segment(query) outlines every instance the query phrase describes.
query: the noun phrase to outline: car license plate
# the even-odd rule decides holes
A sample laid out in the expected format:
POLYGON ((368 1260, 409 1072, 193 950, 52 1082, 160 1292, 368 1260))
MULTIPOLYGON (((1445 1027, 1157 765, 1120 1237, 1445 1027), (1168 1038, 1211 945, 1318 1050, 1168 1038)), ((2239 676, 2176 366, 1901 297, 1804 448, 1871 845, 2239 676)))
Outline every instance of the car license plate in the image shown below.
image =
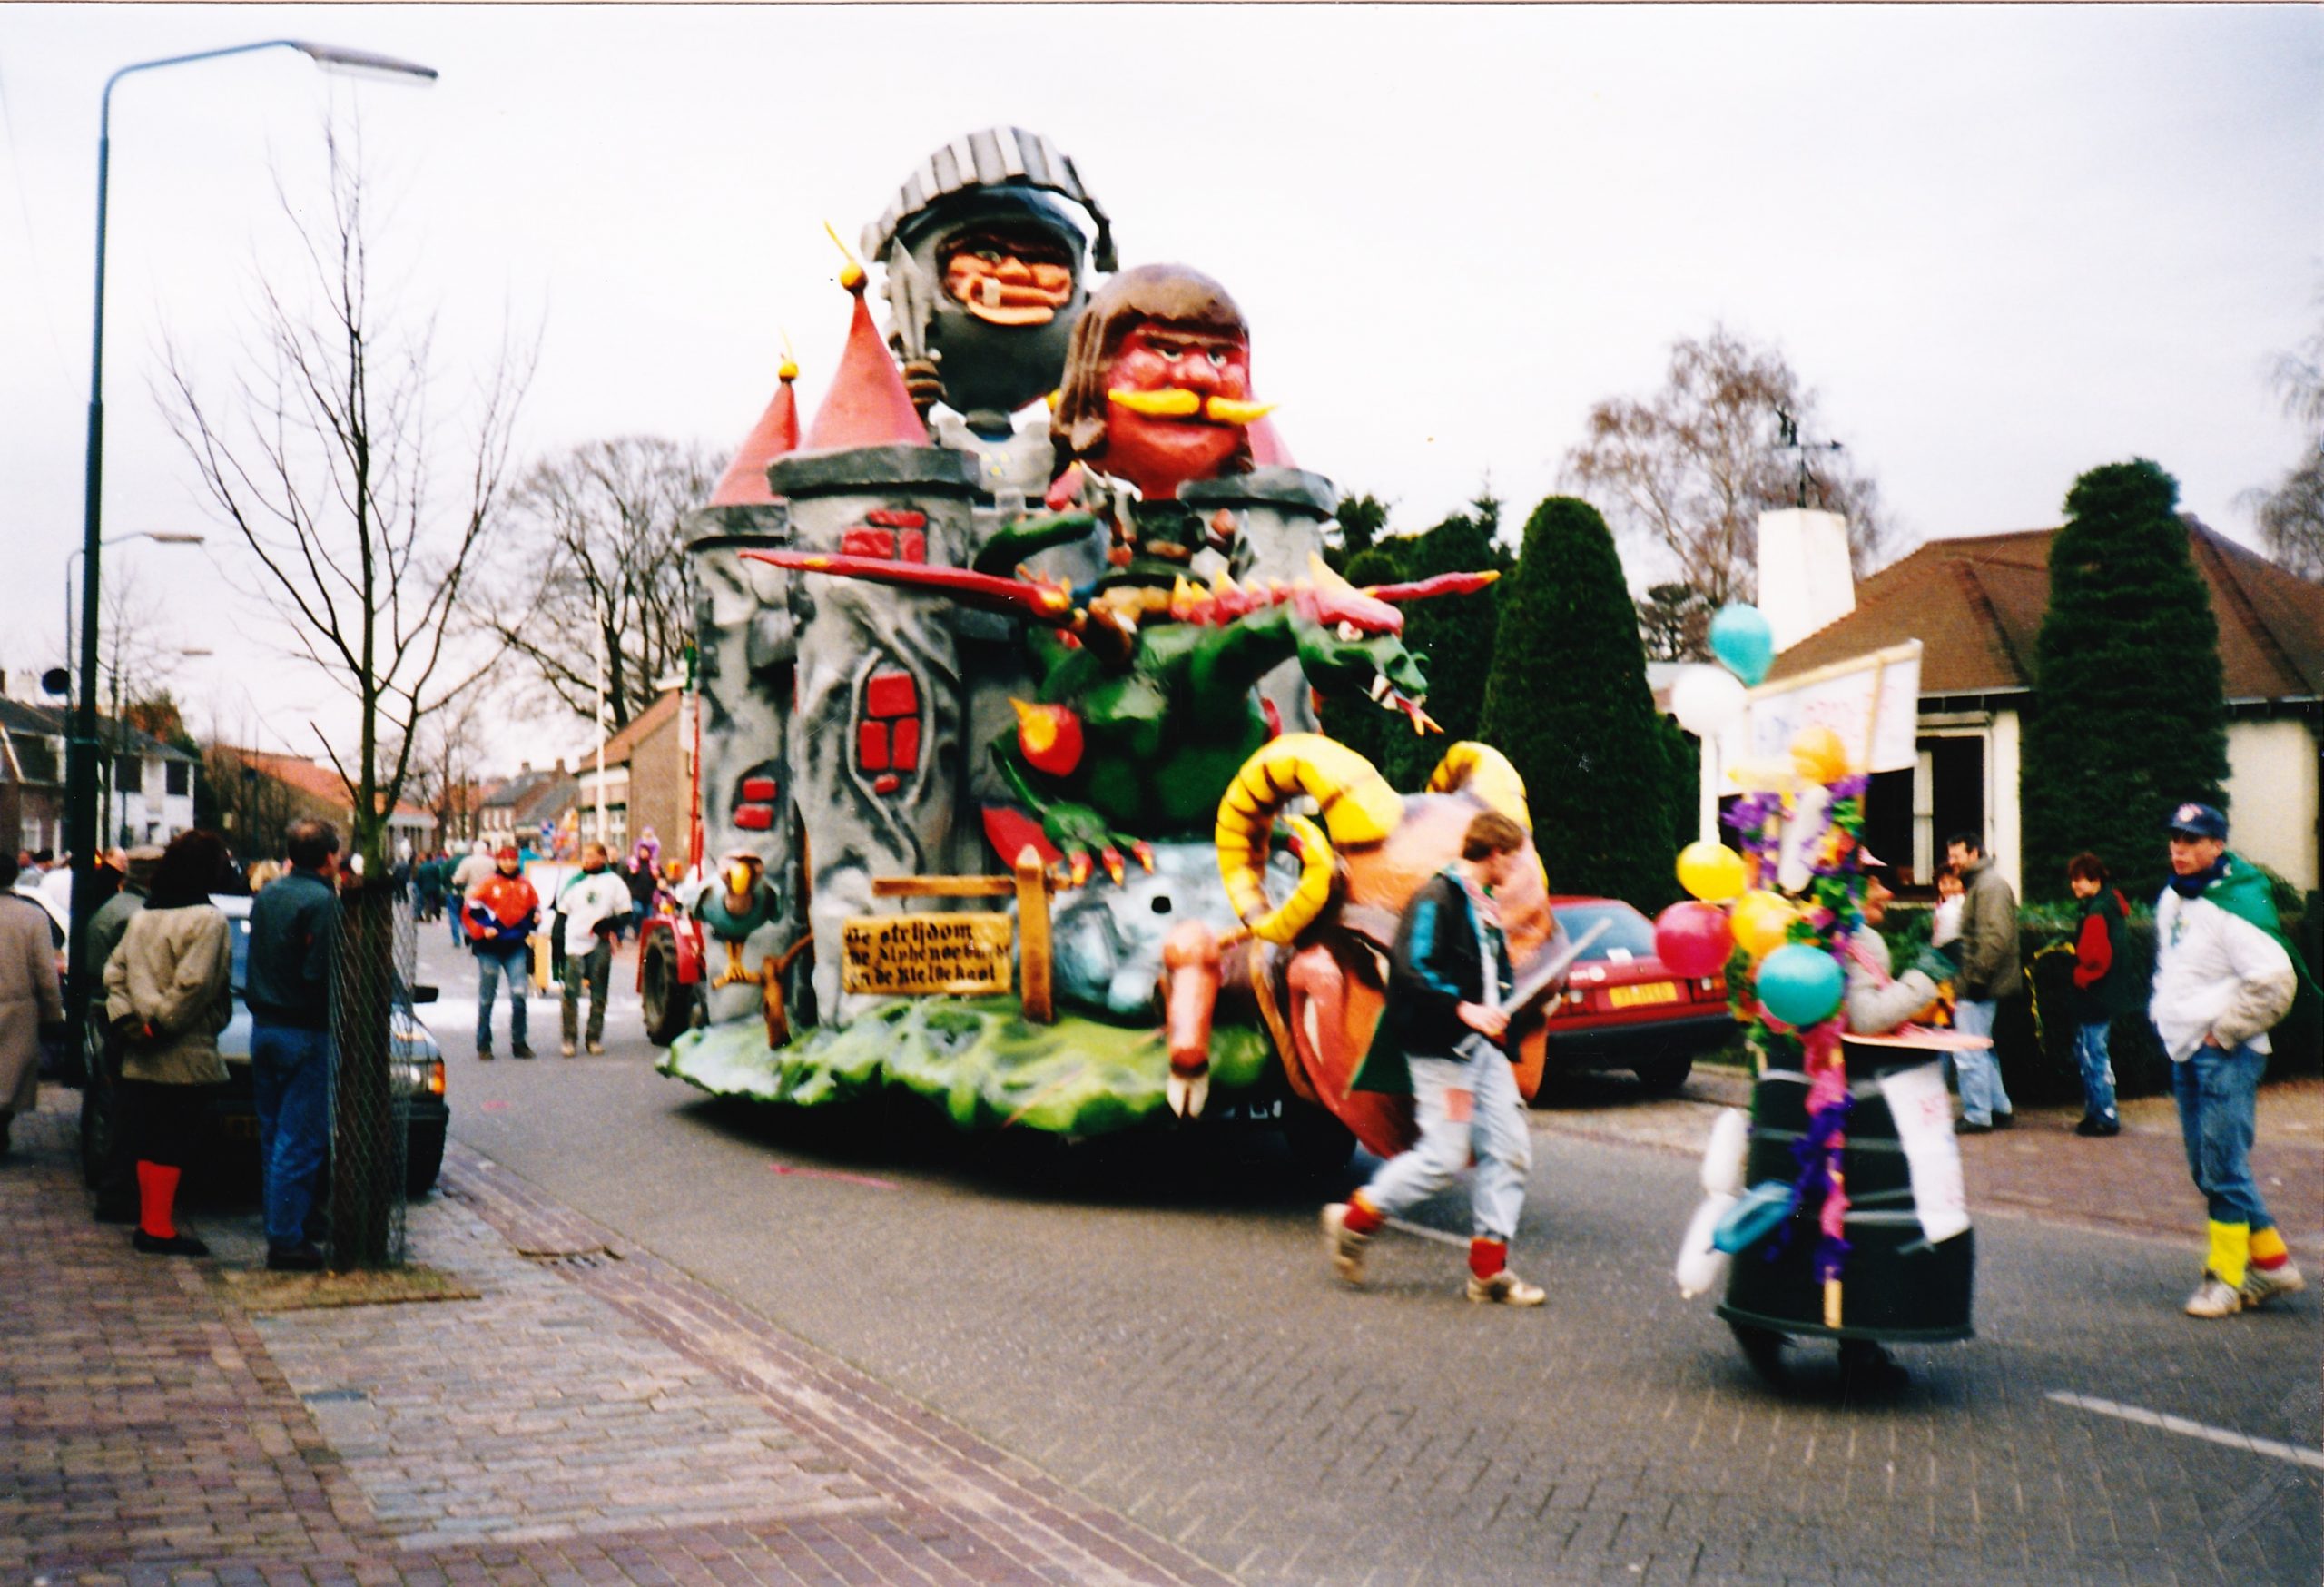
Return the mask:
POLYGON ((1678 983, 1671 981, 1659 981, 1616 987, 1610 990, 1609 1003, 1611 1008, 1625 1008, 1679 1001, 1680 989, 1678 983))

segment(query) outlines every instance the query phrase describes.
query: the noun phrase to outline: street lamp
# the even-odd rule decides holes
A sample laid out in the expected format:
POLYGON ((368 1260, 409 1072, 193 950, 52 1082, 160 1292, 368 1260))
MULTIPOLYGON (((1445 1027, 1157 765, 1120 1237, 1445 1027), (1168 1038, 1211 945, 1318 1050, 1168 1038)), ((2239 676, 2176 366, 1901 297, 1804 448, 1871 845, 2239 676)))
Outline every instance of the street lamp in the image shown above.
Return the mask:
MULTIPOLYGON (((200 546, 205 544, 205 535, 186 531, 142 531, 107 537, 101 543, 106 546, 115 546, 136 540, 144 540, 161 544, 200 546)), ((69 555, 65 580, 64 647, 67 666, 72 663, 74 647, 73 593, 74 567, 84 556, 86 547, 75 547, 69 555)))
POLYGON ((86 561, 83 583, 80 694, 68 744, 67 835, 74 876, 68 939, 67 1010, 74 1051, 84 1050, 88 1007, 86 952, 87 927, 94 908, 95 808, 97 685, 103 413, 102 399, 111 95, 117 82, 131 74, 279 48, 296 50, 324 69, 431 82, 438 75, 434 69, 377 54, 290 39, 277 39, 132 64, 109 75, 102 94, 97 175, 91 393, 88 406, 83 552, 86 561))

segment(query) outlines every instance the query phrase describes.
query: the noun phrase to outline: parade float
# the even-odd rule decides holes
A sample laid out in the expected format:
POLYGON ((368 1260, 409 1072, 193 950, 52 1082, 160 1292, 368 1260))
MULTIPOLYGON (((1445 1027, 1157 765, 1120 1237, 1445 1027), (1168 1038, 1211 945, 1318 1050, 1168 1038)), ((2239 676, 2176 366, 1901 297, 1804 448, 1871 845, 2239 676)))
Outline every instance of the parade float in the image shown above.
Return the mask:
POLYGON ((1718 613, 1710 636, 1720 666, 1694 669, 1674 685, 1674 705, 1731 793, 1719 817, 1733 843, 1706 836, 1679 853, 1677 875, 1689 895, 1657 920, 1658 953, 1684 974, 1726 971, 1755 1072, 1750 1114, 1727 1111, 1715 1123, 1702 1168, 1706 1198, 1683 1237, 1675 1276, 1689 1297, 1726 1284, 1720 1312, 1753 1367, 1771 1381, 1786 1380, 1785 1348, 1797 1339, 1836 1340, 1844 1370, 1893 1372, 1880 1346, 1969 1338, 1974 1253, 1943 1063, 1946 1051, 1985 1041, 1945 1029, 1943 998, 1895 1030, 1851 1030, 1846 1014, 1851 967, 1873 962, 1864 951, 1866 854, 1861 838, 1868 775, 1913 764, 1920 649, 1918 641, 1765 685, 1772 648, 1760 614, 1743 605, 1718 613))
MULTIPOLYGON (((1182 265, 1116 269, 1110 222, 1068 158, 1039 134, 1008 127, 970 134, 931 154, 862 236, 862 253, 884 270, 889 327, 875 323, 869 271, 847 258, 852 320, 839 366, 803 431, 793 364, 698 519, 688 554, 698 605, 689 719, 696 809, 685 909, 648 923, 639 983, 664 1071, 713 1093, 809 1109, 900 1092, 925 1099, 963 1129, 1017 1127, 1081 1138, 1165 1120, 1278 1120, 1305 1160, 1340 1163, 1356 1141, 1387 1154, 1411 1140, 1410 1098, 1348 1092, 1382 1010, 1387 951, 1403 902, 1455 855, 1469 819, 1492 808, 1531 828, 1520 779, 1489 745, 1450 744, 1423 793, 1398 794, 1364 758, 1318 732, 1318 700, 1362 701, 1426 734, 1424 668, 1401 638, 1405 605, 1482 587, 1492 573, 1358 588, 1323 560, 1337 490, 1294 464, 1252 388, 1250 328, 1222 285, 1182 265)), ((1552 939, 1545 873, 1531 852, 1502 909, 1521 971, 1552 939)), ((1538 1026, 1518 1044, 1520 1089, 1538 1087, 1546 1040, 1538 1026)))

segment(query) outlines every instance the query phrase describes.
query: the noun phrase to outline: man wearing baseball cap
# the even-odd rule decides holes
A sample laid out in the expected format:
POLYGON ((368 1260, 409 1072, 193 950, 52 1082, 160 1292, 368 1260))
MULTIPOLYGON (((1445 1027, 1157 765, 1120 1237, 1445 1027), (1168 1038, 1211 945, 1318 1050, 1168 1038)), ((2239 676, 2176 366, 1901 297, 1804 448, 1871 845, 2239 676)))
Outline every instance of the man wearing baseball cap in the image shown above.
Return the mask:
POLYGON ((2209 1202, 2210 1249, 2202 1280, 2183 1308, 2191 1317, 2222 1318, 2305 1286, 2261 1198, 2248 1161, 2256 1127, 2256 1095, 2270 1050, 2266 1032, 2288 1013, 2296 993, 2296 971, 2280 936, 2269 879, 2255 865, 2227 851, 2227 819, 2212 805, 2191 802, 2176 806, 2169 822, 2170 879, 2156 907, 2157 961, 2149 1013, 2172 1062, 2172 1079, 2191 1177, 2209 1202))

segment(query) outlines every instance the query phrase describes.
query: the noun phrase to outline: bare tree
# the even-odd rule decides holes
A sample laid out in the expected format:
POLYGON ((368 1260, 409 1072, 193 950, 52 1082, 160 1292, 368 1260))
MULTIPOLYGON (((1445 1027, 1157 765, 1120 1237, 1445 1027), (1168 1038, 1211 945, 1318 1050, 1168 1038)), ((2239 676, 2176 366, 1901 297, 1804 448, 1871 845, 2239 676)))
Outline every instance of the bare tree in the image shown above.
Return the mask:
POLYGON ((510 493, 508 530, 492 588, 477 592, 481 624, 527 663, 538 686, 579 717, 595 719, 598 662, 604 657, 608 724, 617 730, 653 703, 660 679, 679 666, 693 624, 684 563, 684 519, 709 497, 723 464, 695 447, 653 436, 593 441, 535 464, 510 493))
POLYGON ((330 203, 319 212, 294 201, 278 174, 277 199, 304 252, 303 282, 261 274, 255 337, 222 398, 204 394, 183 349, 166 347, 165 409, 214 508, 239 535, 261 568, 262 594, 287 627, 292 646, 355 702, 359 737, 353 752, 324 736, 323 752, 354 792, 354 848, 374 874, 385 862, 388 814, 402 794, 420 723, 477 676, 456 664, 448 623, 500 504, 514 415, 530 378, 534 349, 503 339, 460 413, 446 416, 431 405, 441 379, 434 345, 435 314, 373 297, 375 230, 359 133, 326 123, 330 203))
POLYGON ((1588 416, 1586 439, 1566 456, 1565 485, 1598 506, 1620 536, 1657 547, 1674 564, 1678 578, 1714 607, 1752 597, 1756 590, 1758 516, 1764 510, 1802 504, 1838 512, 1847 518, 1852 561, 1861 577, 1893 537, 1874 482, 1853 468, 1845 451, 1830 446, 1816 417, 1817 399, 1776 348, 1756 346, 1716 325, 1702 340, 1682 338, 1672 348, 1665 386, 1649 399, 1615 398, 1598 402, 1588 416))
POLYGON ((2247 491, 2242 498, 2254 514, 2265 547, 2281 565, 2303 577, 2324 580, 2324 328, 2320 328, 2296 349, 2277 356, 2269 373, 2287 415, 2301 428, 2301 459, 2270 488, 2247 491))

